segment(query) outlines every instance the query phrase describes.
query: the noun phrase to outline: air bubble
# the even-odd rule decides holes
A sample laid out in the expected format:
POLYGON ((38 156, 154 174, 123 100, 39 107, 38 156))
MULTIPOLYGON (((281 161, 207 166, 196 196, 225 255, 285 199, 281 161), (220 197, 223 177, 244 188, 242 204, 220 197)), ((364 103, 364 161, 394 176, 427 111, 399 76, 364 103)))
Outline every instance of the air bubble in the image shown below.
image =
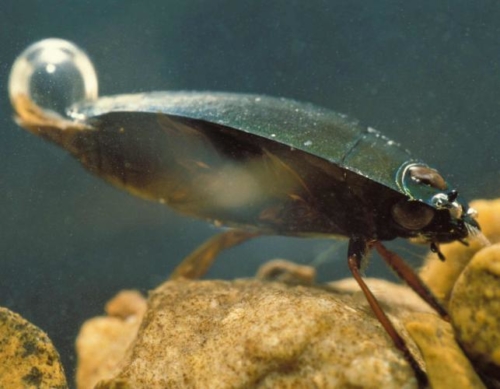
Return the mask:
POLYGON ((97 76, 92 63, 85 52, 72 43, 61 39, 51 38, 34 43, 22 52, 14 62, 9 79, 9 96, 14 107, 18 97, 27 97, 42 109, 56 112, 63 115, 68 107, 76 102, 84 100, 92 100, 98 98, 98 85, 97 76))

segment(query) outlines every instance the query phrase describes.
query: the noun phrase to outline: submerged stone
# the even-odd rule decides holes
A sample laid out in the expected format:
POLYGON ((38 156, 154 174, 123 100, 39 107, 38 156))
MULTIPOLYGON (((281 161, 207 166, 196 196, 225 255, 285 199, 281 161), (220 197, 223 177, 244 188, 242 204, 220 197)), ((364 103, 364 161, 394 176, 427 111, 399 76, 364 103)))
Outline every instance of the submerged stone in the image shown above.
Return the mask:
POLYGON ((46 333, 17 314, 0 306, 0 388, 41 388, 64 389, 68 387, 59 355, 46 333))

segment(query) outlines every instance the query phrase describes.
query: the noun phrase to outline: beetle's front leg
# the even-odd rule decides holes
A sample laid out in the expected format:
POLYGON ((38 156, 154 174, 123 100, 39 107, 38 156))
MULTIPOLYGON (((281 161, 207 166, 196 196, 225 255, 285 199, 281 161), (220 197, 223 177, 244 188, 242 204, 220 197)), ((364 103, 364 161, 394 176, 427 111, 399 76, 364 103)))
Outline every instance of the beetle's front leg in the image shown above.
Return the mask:
POLYGON ((198 279, 204 276, 211 266, 220 252, 226 249, 233 247, 259 235, 258 233, 239 230, 228 230, 212 237, 204 243, 193 252, 185 258, 182 261, 174 270, 168 279, 173 280, 182 278, 191 279, 198 279))
POLYGON ((369 288, 363 279, 360 272, 361 262, 368 252, 369 248, 368 242, 364 239, 355 237, 350 239, 348 250, 348 265, 353 276, 362 290, 373 312, 392 340, 394 344, 403 354, 414 370, 420 386, 425 387, 428 381, 427 376, 415 359, 406 344, 405 340, 401 337, 392 323, 381 307, 378 301, 369 288))

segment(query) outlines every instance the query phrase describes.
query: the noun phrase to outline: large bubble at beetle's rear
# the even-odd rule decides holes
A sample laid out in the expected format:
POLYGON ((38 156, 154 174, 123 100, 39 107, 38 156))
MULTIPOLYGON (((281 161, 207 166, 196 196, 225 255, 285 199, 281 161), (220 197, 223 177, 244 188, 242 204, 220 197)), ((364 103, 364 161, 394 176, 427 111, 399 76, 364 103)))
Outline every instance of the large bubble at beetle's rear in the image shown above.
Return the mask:
POLYGON ((13 105, 18 97, 27 97, 37 105, 46 110, 54 111, 60 114, 64 114, 67 107, 78 101, 96 99, 98 95, 98 85, 97 76, 93 66, 87 55, 73 43, 60 39, 51 38, 34 43, 21 53, 12 67, 9 80, 9 95, 13 105))

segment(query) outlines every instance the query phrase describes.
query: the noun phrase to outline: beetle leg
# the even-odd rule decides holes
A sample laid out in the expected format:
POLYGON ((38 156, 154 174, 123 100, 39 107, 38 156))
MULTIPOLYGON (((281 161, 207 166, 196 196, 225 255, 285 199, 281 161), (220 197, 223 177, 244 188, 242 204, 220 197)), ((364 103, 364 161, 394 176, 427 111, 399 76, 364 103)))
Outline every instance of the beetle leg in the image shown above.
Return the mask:
POLYGON ((447 311, 437 299, 430 290, 410 266, 406 264, 402 258, 397 254, 389 250, 379 241, 372 242, 378 252, 385 261, 396 273, 409 286, 441 316, 445 320, 449 321, 449 316, 447 311))
POLYGON ((438 257, 441 261, 445 261, 445 257, 444 256, 440 250, 439 246, 436 242, 432 242, 430 246, 430 248, 431 252, 436 253, 438 257))
POLYGON ((254 237, 259 235, 258 233, 239 230, 229 230, 212 237, 185 258, 182 261, 173 271, 169 278, 171 280, 175 280, 180 278, 193 279, 198 279, 204 276, 211 266, 220 252, 227 249, 242 243, 254 237))
POLYGON ((401 337, 392 323, 381 307, 378 301, 369 288, 363 279, 360 272, 361 262, 366 255, 369 249, 368 243, 365 239, 355 238, 351 238, 349 242, 348 255, 348 264, 351 272, 364 294, 374 314, 392 340, 394 344, 402 353, 413 369, 420 386, 425 387, 428 381, 427 376, 415 359, 406 344, 405 340, 401 337))

